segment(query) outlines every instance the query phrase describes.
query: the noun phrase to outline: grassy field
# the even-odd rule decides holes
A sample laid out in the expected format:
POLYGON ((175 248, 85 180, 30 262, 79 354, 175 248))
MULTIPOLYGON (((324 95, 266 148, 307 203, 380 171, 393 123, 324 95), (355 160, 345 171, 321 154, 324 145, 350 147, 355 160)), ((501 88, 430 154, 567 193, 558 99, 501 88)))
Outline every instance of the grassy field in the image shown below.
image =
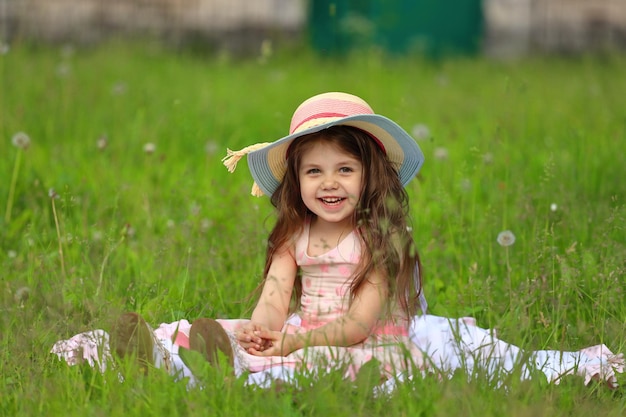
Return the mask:
POLYGON ((414 233, 425 265, 425 291, 432 314, 452 317, 475 316, 480 326, 497 329, 500 338, 528 350, 546 349, 573 350, 604 342, 615 352, 626 352, 626 181, 626 58, 615 56, 571 58, 536 58, 507 63, 475 59, 447 59, 431 63, 416 57, 389 58, 375 52, 330 61, 298 49, 242 60, 223 54, 204 56, 171 51, 149 44, 110 44, 91 49, 15 45, 0 57, 0 263, 2 270, 0 301, 0 411, 1 415, 86 416, 302 415, 505 416, 620 416, 626 414, 624 390, 611 391, 602 386, 584 386, 580 378, 566 377, 560 385, 550 385, 540 378, 522 382, 513 376, 499 389, 479 375, 470 381, 462 375, 443 381, 433 377, 407 382, 389 399, 372 396, 375 381, 365 376, 354 384, 330 374, 304 390, 266 391, 244 386, 242 381, 225 382, 218 372, 206 370, 206 389, 189 391, 160 370, 119 383, 114 371, 101 375, 85 367, 67 367, 48 352, 55 341, 92 328, 107 328, 120 311, 139 311, 153 325, 182 318, 247 316, 253 301, 246 298, 261 278, 265 238, 273 223, 270 201, 249 196, 251 181, 244 162, 235 174, 228 174, 220 161, 227 147, 236 149, 255 142, 272 141, 286 134, 292 112, 303 99, 322 91, 348 91, 364 97, 377 110, 418 135, 427 159, 420 176, 409 185, 414 233), (495 239, 504 229, 514 232, 516 242, 505 249, 495 239), (22 131, 32 140, 27 150, 14 146, 11 139, 22 131))

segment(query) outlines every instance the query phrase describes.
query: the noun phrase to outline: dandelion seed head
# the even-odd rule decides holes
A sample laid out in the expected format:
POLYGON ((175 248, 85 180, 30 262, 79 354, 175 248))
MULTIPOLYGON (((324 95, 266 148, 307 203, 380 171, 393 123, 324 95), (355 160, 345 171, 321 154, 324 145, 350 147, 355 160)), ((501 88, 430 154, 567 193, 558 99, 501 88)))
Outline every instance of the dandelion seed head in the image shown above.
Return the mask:
POLYGON ((460 186, 461 190, 466 192, 471 190, 472 186, 472 184, 471 180, 467 178, 463 178, 460 182, 460 186))
POLYGON ((262 41, 260 49, 260 60, 261 62, 265 62, 272 56, 273 52, 273 45, 271 40, 267 39, 266 39, 262 41))
POLYGON ((205 145, 205 152, 209 155, 214 155, 218 150, 218 144, 214 141, 208 141, 205 145))
POLYGON ((60 63, 56 68, 56 74, 61 78, 65 78, 69 76, 71 72, 71 67, 69 64, 65 63, 60 63))
POLYGON ((70 58, 74 55, 75 51, 75 50, 74 46, 70 44, 67 44, 63 46, 61 50, 61 56, 64 58, 70 58))
POLYGON ((17 289, 14 294, 14 298, 15 302, 21 306, 25 305, 23 304, 28 300, 31 291, 29 287, 25 286, 17 289))
POLYGON ((127 87, 125 83, 121 82, 116 82, 111 89, 111 94, 116 95, 122 95, 126 93, 127 89, 127 87))
POLYGON ((174 228, 175 226, 176 225, 174 220, 170 219, 168 219, 166 223, 166 227, 170 229, 174 228))
POLYGON ((413 126, 411 132, 413 137, 418 140, 423 140, 427 139, 431 137, 431 133, 429 127, 424 124, 418 123, 413 126))
POLYGON ((127 237, 131 238, 135 236, 136 232, 134 228, 133 228, 131 224, 127 223, 128 224, 125 224, 123 229, 122 230, 122 234, 127 237))
POLYGON ((5 55, 9 53, 10 49, 10 48, 9 44, 5 43, 0 43, 0 55, 5 55))
POLYGON ((203 232, 205 232, 209 230, 213 225, 213 221, 210 219, 205 218, 201 220, 200 227, 203 232))
POLYGON ((97 147, 99 150, 103 150, 107 147, 108 143, 108 139, 106 135, 103 135, 98 138, 96 143, 97 147))
POLYGON ((143 147, 143 149, 144 153, 150 155, 154 153, 156 149, 156 145, 154 143, 148 142, 143 147))
POLYGON ((54 199, 58 199, 59 197, 59 196, 54 189, 55 188, 49 188, 48 193, 49 198, 54 199))
POLYGON ((29 135, 24 132, 18 132, 12 136, 12 144, 18 148, 25 150, 30 146, 31 142, 29 135))
POLYGON ((506 247, 510 246, 514 244, 516 239, 514 234, 509 230, 505 230, 505 231, 500 232, 497 237, 497 241, 501 246, 506 247))
POLYGON ((443 147, 436 147, 434 151, 434 155, 435 159, 440 160, 447 160, 449 155, 447 149, 443 147))
POLYGON ((9 258, 13 259, 17 257, 17 252, 14 250, 8 250, 7 255, 9 258))
POLYGON ((486 152, 488 153, 483 154, 482 156, 482 160, 485 165, 489 165, 493 163, 494 158, 492 153, 486 152))
POLYGON ((550 206, 550 210, 553 212, 556 212, 558 209, 558 207, 556 203, 552 203, 550 206))
POLYGON ((200 212, 201 210, 201 206, 195 201, 191 203, 189 207, 190 214, 193 216, 197 216, 200 212))

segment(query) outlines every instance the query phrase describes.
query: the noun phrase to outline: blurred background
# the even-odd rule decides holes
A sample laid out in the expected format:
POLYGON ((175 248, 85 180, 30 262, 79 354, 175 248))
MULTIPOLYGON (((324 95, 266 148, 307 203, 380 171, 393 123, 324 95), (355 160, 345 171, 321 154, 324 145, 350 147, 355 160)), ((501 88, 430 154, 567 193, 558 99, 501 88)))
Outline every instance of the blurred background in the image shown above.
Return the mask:
POLYGON ((624 50, 626 45, 626 1, 621 0, 265 0, 0 0, 0 38, 5 45, 21 41, 69 42, 88 45, 119 37, 159 39, 176 47, 194 47, 209 51, 224 50, 240 54, 258 53, 261 48, 296 42, 305 43, 324 54, 338 54, 364 47, 378 47, 393 53, 420 53, 428 55, 459 54, 481 54, 502 58, 518 57, 531 53, 553 53, 578 54, 601 50, 624 50))

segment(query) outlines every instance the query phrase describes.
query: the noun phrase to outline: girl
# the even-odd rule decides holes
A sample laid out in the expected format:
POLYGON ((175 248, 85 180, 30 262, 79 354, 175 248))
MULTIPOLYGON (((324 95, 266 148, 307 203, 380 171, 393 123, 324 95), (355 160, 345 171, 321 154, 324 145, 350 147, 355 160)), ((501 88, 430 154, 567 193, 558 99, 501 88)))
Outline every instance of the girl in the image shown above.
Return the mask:
MULTIPOLYGON (((245 154, 254 182, 252 194, 269 196, 277 212, 277 220, 268 240, 265 269, 258 302, 249 320, 197 320, 191 325, 186 320, 161 326, 153 332, 138 314, 131 313, 121 316, 112 332, 111 346, 118 355, 132 354, 142 362, 164 367, 193 381, 193 376, 179 356, 180 348, 201 351, 210 362, 217 363, 218 351, 224 353, 239 376, 248 371, 250 383, 265 385, 276 379, 291 379, 298 368, 315 372, 337 368, 353 379, 362 365, 376 358, 389 390, 399 378, 427 371, 447 373, 463 367, 470 372, 477 365, 493 374, 499 370, 510 372, 519 357, 519 350, 494 338, 490 332, 477 328, 471 319, 452 320, 425 315, 426 304, 421 292, 421 265, 407 221, 408 201, 404 187, 418 172, 425 159, 417 143, 396 123, 374 112, 366 102, 355 96, 343 93, 326 93, 312 97, 301 104, 292 117, 289 135, 275 142, 253 145, 235 152, 229 150, 224 162, 231 172, 245 154)), ((623 357, 613 355, 604 345, 577 352, 533 352, 529 363, 543 370, 551 381, 567 373, 577 372, 588 380, 593 377, 603 378, 615 386, 615 371, 623 372, 623 357)), ((71 364, 84 359, 104 367, 109 356, 108 334, 100 330, 82 334, 56 344, 52 350, 71 364), (97 346, 103 346, 103 356, 98 355, 97 346)), ((532 369, 524 368, 527 376, 532 369)))

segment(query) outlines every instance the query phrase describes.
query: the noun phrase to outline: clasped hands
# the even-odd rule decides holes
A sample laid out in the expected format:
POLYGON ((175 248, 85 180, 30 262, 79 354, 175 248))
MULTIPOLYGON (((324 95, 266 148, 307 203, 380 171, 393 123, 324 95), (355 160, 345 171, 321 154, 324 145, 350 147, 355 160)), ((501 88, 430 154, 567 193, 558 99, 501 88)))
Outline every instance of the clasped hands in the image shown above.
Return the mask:
POLYGON ((250 354, 257 356, 286 356, 300 348, 301 339, 296 335, 283 333, 283 332, 271 330, 266 326, 255 322, 248 322, 239 329, 236 333, 236 337, 240 345, 250 354))

